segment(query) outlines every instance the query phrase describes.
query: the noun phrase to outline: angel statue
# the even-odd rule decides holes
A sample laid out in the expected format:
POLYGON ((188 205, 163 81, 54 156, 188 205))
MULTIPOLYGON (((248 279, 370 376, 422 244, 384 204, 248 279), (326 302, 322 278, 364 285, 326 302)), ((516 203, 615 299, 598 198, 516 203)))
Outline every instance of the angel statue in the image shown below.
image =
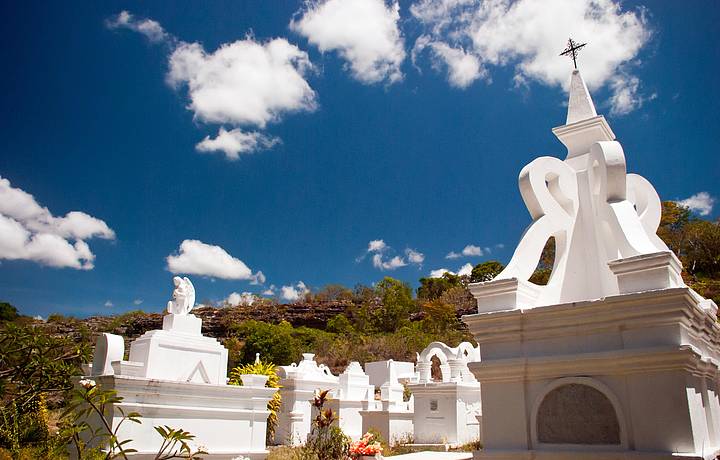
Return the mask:
POLYGON ((187 277, 182 278, 178 276, 174 276, 173 281, 175 287, 172 296, 172 300, 168 302, 167 307, 168 313, 180 315, 186 315, 191 311, 195 303, 195 290, 193 285, 187 277))

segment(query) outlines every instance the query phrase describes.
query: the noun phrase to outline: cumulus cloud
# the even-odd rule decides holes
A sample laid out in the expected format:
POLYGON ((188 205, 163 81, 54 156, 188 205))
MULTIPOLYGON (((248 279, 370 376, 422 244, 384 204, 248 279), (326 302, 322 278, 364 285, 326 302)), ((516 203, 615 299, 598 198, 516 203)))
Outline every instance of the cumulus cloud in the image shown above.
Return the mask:
POLYGON ((457 273, 460 276, 470 276, 471 273, 473 268, 473 265, 469 263, 465 263, 462 267, 461 266, 457 273))
POLYGON ((458 252, 452 251, 445 256, 446 259, 455 259, 465 257, 483 256, 486 252, 490 252, 489 247, 484 249, 480 247, 471 244, 464 247, 462 251, 458 252))
POLYGON ((430 273, 430 278, 440 278, 446 273, 454 274, 454 273, 445 268, 439 268, 441 269, 432 270, 430 273))
POLYGON ((263 285, 266 281, 266 277, 262 271, 258 271, 250 277, 250 284, 253 285, 263 285))
POLYGON ((651 35, 642 9, 624 10, 615 0, 580 0, 569 2, 562 0, 550 0, 539 2, 532 0, 490 0, 419 0, 410 7, 411 14, 422 24, 424 32, 416 42, 414 48, 415 56, 425 49, 430 49, 435 58, 445 61, 450 83, 463 88, 479 78, 490 79, 489 69, 493 66, 513 66, 516 85, 533 81, 552 86, 565 86, 569 81, 569 66, 565 59, 557 56, 570 35, 580 41, 591 41, 583 50, 580 62, 583 76, 591 88, 609 85, 613 95, 610 102, 613 114, 621 114, 639 107, 643 99, 639 92, 641 81, 628 72, 627 65, 634 60, 651 35), (467 57, 462 54, 475 56, 478 65, 467 57))
POLYGON ((388 253, 396 252, 380 238, 376 240, 371 240, 368 244, 366 253, 356 259, 357 263, 361 261, 368 255, 372 254, 371 260, 374 267, 381 270, 394 270, 398 268, 406 266, 410 264, 421 265, 425 258, 424 254, 417 250, 410 248, 406 248, 404 252, 404 256, 399 255, 389 256, 388 253))
POLYGON ((249 34, 243 39, 223 44, 213 52, 206 51, 200 43, 190 43, 177 39, 165 31, 158 22, 150 19, 137 19, 126 10, 107 20, 106 24, 112 29, 125 28, 142 34, 155 43, 165 42, 169 44, 170 54, 168 60, 167 84, 176 89, 186 88, 189 101, 187 108, 192 111, 196 120, 210 124, 231 125, 231 130, 221 126, 215 138, 208 135, 195 146, 198 152, 222 152, 228 160, 237 160, 240 155, 271 148, 279 143, 280 139, 265 134, 257 129, 264 130, 268 123, 281 121, 283 116, 290 113, 315 110, 317 106, 316 94, 304 77, 314 69, 306 53, 283 38, 276 38, 262 43, 249 34), (250 127, 255 130, 241 129, 250 127))
POLYGON ((448 274, 462 276, 470 276, 473 268, 473 265, 469 263, 466 263, 457 270, 459 271, 455 272, 451 271, 446 268, 442 268, 430 271, 430 278, 439 278, 443 277, 446 273, 448 274))
POLYGON ((226 279, 245 280, 252 279, 253 275, 250 269, 243 261, 232 256, 219 246, 206 244, 198 240, 185 240, 181 243, 177 253, 166 256, 167 270, 175 274, 191 274, 226 279))
POLYGON ((381 254, 375 254, 372 258, 373 266, 381 270, 393 270, 407 265, 405 259, 399 256, 395 256, 386 260, 381 254))
POLYGON ((228 160, 238 160, 241 154, 247 154, 262 150, 269 149, 281 141, 276 137, 269 137, 259 132, 246 132, 238 128, 228 131, 220 127, 217 135, 214 139, 207 136, 200 142, 196 146, 196 150, 204 153, 223 152, 228 160))
POLYGON ((108 300, 104 303, 104 307, 109 308, 110 308, 114 307, 114 303, 109 300, 108 300))
POLYGON ((224 301, 227 305, 232 306, 237 306, 241 305, 248 306, 252 305, 257 299, 257 297, 255 294, 248 292, 238 293, 233 291, 224 301))
POLYGON ((263 291, 262 290, 262 295, 270 296, 274 296, 276 291, 276 286, 274 285, 270 285, 268 288, 263 291))
POLYGON ((697 213, 702 216, 707 216, 712 212, 716 199, 707 192, 700 192, 685 199, 675 202, 679 205, 687 208, 692 211, 697 213))
POLYGON ((404 45, 398 23, 400 19, 398 2, 386 4, 385 0, 325 0, 306 2, 305 8, 297 13, 298 18, 290 23, 290 28, 306 38, 322 52, 335 51, 345 60, 353 77, 362 83, 371 84, 385 81, 389 83, 400 81, 403 77, 401 65, 405 57, 404 45))
POLYGON ((121 11, 120 13, 106 21, 106 26, 111 29, 128 29, 139 33, 145 36, 150 42, 157 43, 173 41, 174 37, 167 33, 158 22, 150 19, 137 19, 132 14, 127 11, 121 11))
POLYGON ((420 252, 410 248, 406 248, 405 252, 407 259, 410 263, 417 264, 422 264, 425 258, 424 254, 420 252))
POLYGON ((387 248, 387 246, 384 240, 380 239, 378 240, 372 240, 368 243, 368 247, 367 251, 370 252, 381 252, 387 248))
POLYGON ((135 299, 134 301, 133 299, 133 304, 137 306, 143 303, 143 299, 135 299))
POLYGON ((280 297, 284 300, 291 302, 294 302, 300 299, 305 297, 310 291, 307 287, 303 281, 299 281, 296 285, 286 285, 281 287, 280 292, 280 297))
POLYGON ((198 43, 180 43, 170 56, 167 80, 174 87, 186 86, 190 102, 188 107, 199 120, 210 123, 227 123, 235 125, 250 125, 264 128, 268 122, 278 121, 285 112, 312 111, 316 109, 316 94, 303 76, 313 68, 307 54, 283 38, 277 38, 265 43, 258 42, 252 36, 247 38, 223 45, 214 52, 209 53, 198 43))
POLYGON ((0 177, 0 259, 15 260, 30 260, 41 264, 58 268, 65 267, 88 270, 94 267, 94 256, 84 239, 98 238, 111 240, 115 238, 115 233, 104 221, 79 211, 72 211, 61 217, 53 216, 47 208, 40 205, 31 194, 12 186, 9 180, 0 177))

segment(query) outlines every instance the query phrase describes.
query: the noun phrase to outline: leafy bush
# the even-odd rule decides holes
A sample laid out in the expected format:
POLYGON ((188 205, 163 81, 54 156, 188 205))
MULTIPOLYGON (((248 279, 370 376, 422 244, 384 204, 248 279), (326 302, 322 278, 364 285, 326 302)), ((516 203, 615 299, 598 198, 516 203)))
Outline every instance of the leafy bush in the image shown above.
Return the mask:
POLYGON ((232 334, 244 342, 239 355, 241 362, 254 362, 257 352, 268 361, 282 365, 286 365, 299 360, 302 352, 299 341, 293 335, 293 328, 291 324, 284 321, 277 325, 255 320, 250 320, 231 326, 232 334))

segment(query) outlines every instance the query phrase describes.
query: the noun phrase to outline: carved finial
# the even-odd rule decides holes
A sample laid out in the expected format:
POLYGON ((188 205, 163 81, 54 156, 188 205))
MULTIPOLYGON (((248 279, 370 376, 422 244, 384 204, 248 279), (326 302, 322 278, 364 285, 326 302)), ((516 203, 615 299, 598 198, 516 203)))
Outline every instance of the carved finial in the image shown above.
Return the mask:
POLYGON ((586 43, 579 44, 569 37, 568 42, 566 49, 559 55, 562 56, 567 56, 572 58, 575 70, 577 68, 577 62, 576 60, 579 50, 588 44, 586 43))

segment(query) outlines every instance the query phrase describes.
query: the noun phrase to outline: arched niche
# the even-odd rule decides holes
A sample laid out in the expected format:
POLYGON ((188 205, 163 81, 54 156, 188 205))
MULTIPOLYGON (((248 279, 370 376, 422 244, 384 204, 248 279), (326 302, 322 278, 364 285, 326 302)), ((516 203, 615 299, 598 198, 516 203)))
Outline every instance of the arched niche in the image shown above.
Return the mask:
POLYGON ((586 377, 570 377, 558 379, 548 384, 538 396, 532 408, 531 423, 531 432, 533 444, 539 448, 565 446, 581 446, 585 448, 608 449, 627 449, 627 438, 623 414, 619 401, 608 386, 595 379, 586 377))

